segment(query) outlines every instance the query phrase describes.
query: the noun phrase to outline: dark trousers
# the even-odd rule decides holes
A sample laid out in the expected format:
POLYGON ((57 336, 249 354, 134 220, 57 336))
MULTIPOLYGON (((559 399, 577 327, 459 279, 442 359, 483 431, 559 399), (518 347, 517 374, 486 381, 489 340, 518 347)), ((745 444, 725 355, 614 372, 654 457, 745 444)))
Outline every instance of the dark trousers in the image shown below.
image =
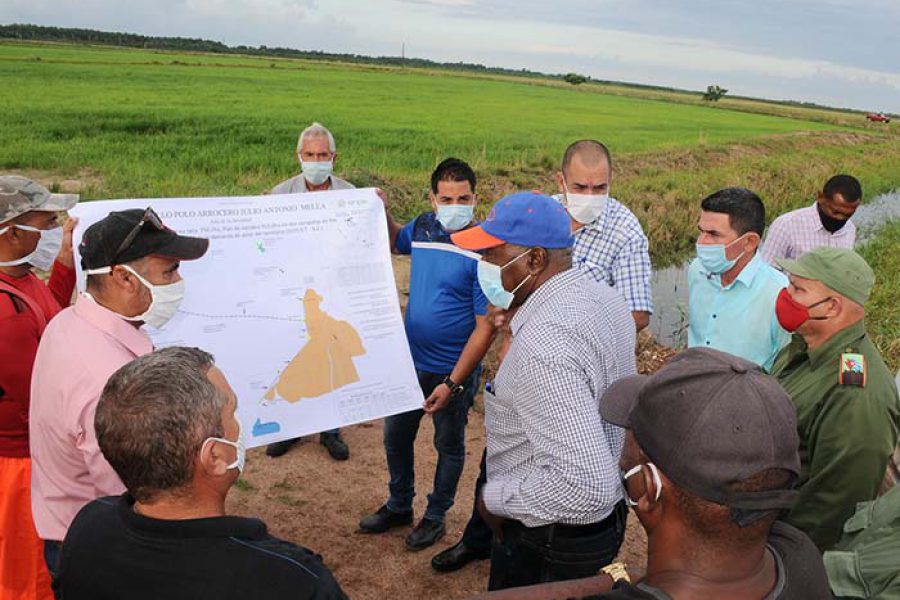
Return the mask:
POLYGON ((44 556, 47 567, 52 579, 56 579, 58 573, 61 550, 61 541, 44 540, 44 556))
POLYGON ((610 516, 599 523, 583 526, 550 525, 533 528, 529 528, 516 521, 507 521, 503 527, 503 539, 494 538, 488 590, 496 590, 556 581, 568 580, 592 576, 614 559, 618 552, 624 538, 627 508, 623 500, 614 509, 610 516))
POLYGON ((482 517, 477 507, 477 501, 481 490, 487 479, 486 472, 486 448, 481 457, 479 474, 476 482, 472 513, 464 531, 461 542, 469 549, 478 552, 491 552, 493 533, 482 517))
MULTIPOLYGON (((432 493, 428 495, 428 505, 424 517, 443 523, 446 512, 453 505, 458 484, 465 462, 465 429, 468 417, 468 411, 473 401, 480 374, 480 367, 463 383, 464 393, 451 399, 446 407, 433 415, 434 429, 434 445, 438 453, 432 493)), ((419 409, 385 418, 384 443, 390 475, 388 509, 398 513, 410 512, 415 494, 414 445, 421 419, 425 414, 423 410, 419 409)), ((428 397, 447 375, 418 371, 417 375, 424 399, 428 397)))

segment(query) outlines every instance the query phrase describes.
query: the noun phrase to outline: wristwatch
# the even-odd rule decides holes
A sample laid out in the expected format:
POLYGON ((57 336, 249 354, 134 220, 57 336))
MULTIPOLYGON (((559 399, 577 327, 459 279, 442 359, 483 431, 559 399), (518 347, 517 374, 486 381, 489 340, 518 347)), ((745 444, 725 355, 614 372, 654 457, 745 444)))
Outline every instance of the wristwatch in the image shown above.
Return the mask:
POLYGON ((452 397, 455 397, 463 393, 465 387, 456 383, 448 376, 441 382, 444 384, 450 389, 452 397))
POLYGON ((599 572, 609 575, 612 579, 614 583, 623 580, 630 583, 631 581, 630 577, 626 569, 626 565, 621 562, 616 562, 603 567, 599 572))

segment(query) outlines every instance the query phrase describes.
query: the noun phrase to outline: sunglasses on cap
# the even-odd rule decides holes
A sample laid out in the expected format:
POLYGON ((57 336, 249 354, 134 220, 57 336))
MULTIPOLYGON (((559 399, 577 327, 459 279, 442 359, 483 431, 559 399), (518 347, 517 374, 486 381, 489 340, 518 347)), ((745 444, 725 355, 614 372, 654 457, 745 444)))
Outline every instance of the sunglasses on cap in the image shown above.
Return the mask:
POLYGON ((112 263, 114 264, 120 255, 131 246, 145 224, 149 224, 156 229, 162 231, 165 227, 160 218, 151 207, 147 208, 139 221, 129 232, 115 251, 112 263))

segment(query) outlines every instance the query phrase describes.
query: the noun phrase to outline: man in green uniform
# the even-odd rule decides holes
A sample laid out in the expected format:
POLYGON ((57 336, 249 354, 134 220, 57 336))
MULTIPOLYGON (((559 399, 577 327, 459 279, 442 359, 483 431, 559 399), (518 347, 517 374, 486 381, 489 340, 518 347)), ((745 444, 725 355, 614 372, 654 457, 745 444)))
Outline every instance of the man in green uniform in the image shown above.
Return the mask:
POLYGON ((865 261, 850 249, 818 248, 794 260, 783 259, 776 262, 790 275, 790 286, 781 292, 776 303, 777 319, 786 330, 796 332, 790 344, 781 351, 775 361, 772 372, 792 398, 797 408, 802 468, 799 483, 799 498, 787 521, 807 533, 822 551, 832 548, 841 536, 843 524, 854 512, 857 503, 873 500, 876 496, 900 430, 900 400, 891 374, 864 330, 864 307, 874 283, 874 274, 865 261))

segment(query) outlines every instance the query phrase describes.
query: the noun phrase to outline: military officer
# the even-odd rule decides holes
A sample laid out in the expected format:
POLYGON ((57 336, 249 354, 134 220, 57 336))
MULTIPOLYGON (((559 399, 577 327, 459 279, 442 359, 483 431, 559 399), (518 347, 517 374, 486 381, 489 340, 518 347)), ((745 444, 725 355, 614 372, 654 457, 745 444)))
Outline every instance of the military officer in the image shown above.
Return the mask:
POLYGON ((900 430, 900 400, 892 377, 878 351, 864 330, 864 307, 874 283, 874 274, 863 258, 849 249, 823 247, 812 251, 795 260, 782 259, 776 262, 789 274, 790 284, 777 298, 776 313, 781 326, 795 334, 791 342, 777 356, 772 372, 796 404, 802 467, 798 484, 799 498, 787 521, 808 533, 822 551, 831 548, 841 536, 843 524, 854 512, 857 503, 873 500, 876 496, 900 430))

